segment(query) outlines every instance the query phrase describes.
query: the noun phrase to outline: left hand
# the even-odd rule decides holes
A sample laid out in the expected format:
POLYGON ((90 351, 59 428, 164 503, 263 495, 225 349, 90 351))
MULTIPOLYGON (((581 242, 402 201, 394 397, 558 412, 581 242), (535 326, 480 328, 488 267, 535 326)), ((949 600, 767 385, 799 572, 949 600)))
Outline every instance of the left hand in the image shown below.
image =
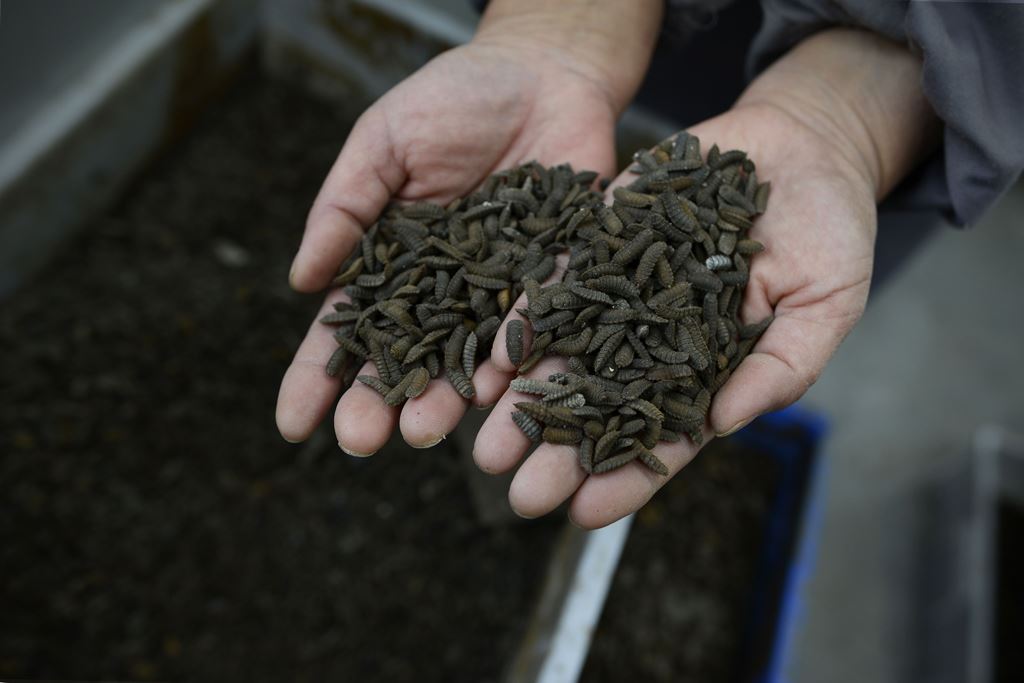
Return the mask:
MULTIPOLYGON (((773 183, 767 211, 756 221, 749 236, 764 243, 765 251, 752 257, 741 315, 744 323, 755 322, 774 312, 775 320, 713 400, 704 438, 731 433, 761 414, 793 403, 813 384, 834 352, 864 311, 871 277, 876 226, 876 199, 895 183, 882 174, 899 170, 900 165, 862 153, 866 142, 844 126, 850 119, 839 101, 834 111, 823 115, 808 114, 808 108, 776 103, 765 91, 785 93, 792 102, 793 68, 767 73, 731 111, 689 129, 701 139, 704 153, 715 142, 722 150, 745 149, 757 166, 759 180, 773 183)), ((589 476, 578 466, 576 447, 541 444, 516 473, 509 495, 512 506, 521 516, 534 517, 548 513, 572 496, 569 517, 584 529, 605 526, 641 508, 668 479, 635 462, 606 474, 589 476)), ((474 455, 479 467, 492 473, 512 469, 529 450, 530 443, 509 418, 513 403, 534 398, 508 390, 478 435, 474 455)), ((653 450, 674 476, 700 449, 686 438, 676 443, 659 443, 653 450)), ((548 358, 526 374, 540 378, 565 369, 564 359, 548 358)), ((612 185, 628 184, 634 176, 624 172, 612 185)), ((849 35, 828 38, 847 48, 849 35)), ((912 160, 915 154, 903 149, 898 158, 912 160)), ((911 67, 902 78, 917 74, 911 67)), ((907 136, 908 145, 920 138, 907 136)))

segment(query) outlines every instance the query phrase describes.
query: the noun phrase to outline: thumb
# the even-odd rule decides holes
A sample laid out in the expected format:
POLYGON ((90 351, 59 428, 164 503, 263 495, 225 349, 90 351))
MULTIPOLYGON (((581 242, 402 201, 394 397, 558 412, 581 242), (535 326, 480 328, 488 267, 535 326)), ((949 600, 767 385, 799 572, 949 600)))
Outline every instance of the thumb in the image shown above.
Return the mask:
POLYGON ((817 380, 825 366, 860 315, 862 307, 849 309, 852 313, 836 316, 835 304, 827 302, 787 310, 780 304, 776 310, 776 317, 748 357, 743 360, 715 397, 710 414, 711 427, 717 436, 732 434, 762 414, 788 406, 800 398, 817 380))
POLYGON ((372 107, 357 121, 324 183, 308 216, 304 235, 289 276, 292 287, 299 291, 309 292, 324 288, 364 233, 364 229, 373 222, 405 181, 405 171, 396 158, 385 120, 372 107))

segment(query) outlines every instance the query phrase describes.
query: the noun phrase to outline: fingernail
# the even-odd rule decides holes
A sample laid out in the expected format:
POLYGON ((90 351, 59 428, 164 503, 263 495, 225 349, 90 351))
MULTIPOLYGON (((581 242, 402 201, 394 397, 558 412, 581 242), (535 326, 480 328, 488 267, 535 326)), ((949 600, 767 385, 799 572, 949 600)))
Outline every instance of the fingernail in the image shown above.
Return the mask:
POLYGON ((474 404, 473 407, 477 409, 482 411, 484 410, 488 410, 492 408, 496 405, 496 401, 495 403, 491 403, 484 405, 478 405, 474 404))
POLYGON ((295 277, 297 266, 296 260, 295 262, 294 260, 290 267, 288 278, 289 285, 293 288, 295 287, 295 277))
POLYGON ((754 418, 752 417, 741 421, 737 423, 731 428, 726 431, 716 435, 716 436, 720 438, 729 436, 743 428, 749 424, 754 418))
POLYGON ((410 443, 409 445, 414 448, 421 449, 425 449, 430 448, 436 445, 445 439, 446 435, 442 434, 442 435, 437 437, 432 441, 424 442, 426 443, 416 444, 410 443))
POLYGON ((349 449, 339 442, 338 444, 341 450, 342 450, 348 455, 361 458, 365 458, 374 455, 376 451, 372 451, 368 453, 362 453, 349 449))
POLYGON ((514 507, 512 507, 513 512, 518 516, 523 519, 529 520, 536 519, 537 515, 531 516, 523 513, 518 510, 514 507))

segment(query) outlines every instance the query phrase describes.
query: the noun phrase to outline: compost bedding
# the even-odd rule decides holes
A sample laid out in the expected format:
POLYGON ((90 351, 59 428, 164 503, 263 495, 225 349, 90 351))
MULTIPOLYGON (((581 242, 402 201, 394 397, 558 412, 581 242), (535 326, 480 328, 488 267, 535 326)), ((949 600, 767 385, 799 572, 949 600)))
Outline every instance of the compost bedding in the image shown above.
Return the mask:
MULTIPOLYGON (((329 106, 251 70, 206 114, 192 133, 126 189, 123 199, 79 234, 0 309, 0 483, 0 677, 13 678, 234 681, 291 680, 496 681, 514 652, 542 582, 548 548, 562 522, 552 519, 486 529, 475 518, 460 462, 450 446, 417 452, 395 441, 379 456, 364 461, 342 455, 327 426, 306 446, 283 443, 272 422, 278 381, 320 302, 288 291, 286 277, 304 216, 350 125, 329 106)), ((640 514, 595 642, 584 680, 622 680, 640 673, 663 680, 729 681, 723 658, 738 651, 741 603, 747 594, 771 477, 757 477, 758 466, 714 444, 640 514)))

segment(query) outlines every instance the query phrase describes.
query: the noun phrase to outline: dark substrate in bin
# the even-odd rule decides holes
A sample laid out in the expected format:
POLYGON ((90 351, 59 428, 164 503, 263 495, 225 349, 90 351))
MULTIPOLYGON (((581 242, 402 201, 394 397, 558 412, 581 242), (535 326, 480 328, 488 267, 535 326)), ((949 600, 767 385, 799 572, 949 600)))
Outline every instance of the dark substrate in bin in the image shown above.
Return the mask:
POLYGON ((546 571, 546 549, 559 533, 561 519, 492 529, 477 524, 460 462, 451 446, 418 451, 397 444, 365 461, 342 454, 329 431, 311 448, 286 444, 273 426, 279 379, 321 301, 291 293, 285 281, 307 211, 350 126, 330 106, 250 73, 207 113, 194 132, 128 188, 122 201, 73 239, 48 267, 0 308, 0 643, 0 677, 95 680, 286 681, 495 681, 516 648, 546 571))
POLYGON ((589 683, 637 680, 682 683, 737 683, 747 674, 744 647, 749 628, 759 561, 763 552, 767 518, 780 472, 776 458, 728 439, 713 441, 637 514, 594 638, 581 680, 589 683))
MULTIPOLYGON (((562 517, 489 529, 477 524, 458 457, 448 445, 417 452, 396 442, 370 460, 353 459, 337 450, 328 428, 310 445, 288 446, 273 426, 278 381, 320 302, 291 292, 285 282, 306 212, 349 127, 333 107, 250 72, 207 112, 194 131, 128 187, 122 200, 68 243, 47 268, 0 307, 0 672, 4 678, 230 681, 326 680, 497 681, 524 633, 562 517)), ((714 444, 639 515, 583 680, 723 680, 742 635, 737 605, 746 596, 752 564, 760 553, 766 463, 740 457, 714 444)))

